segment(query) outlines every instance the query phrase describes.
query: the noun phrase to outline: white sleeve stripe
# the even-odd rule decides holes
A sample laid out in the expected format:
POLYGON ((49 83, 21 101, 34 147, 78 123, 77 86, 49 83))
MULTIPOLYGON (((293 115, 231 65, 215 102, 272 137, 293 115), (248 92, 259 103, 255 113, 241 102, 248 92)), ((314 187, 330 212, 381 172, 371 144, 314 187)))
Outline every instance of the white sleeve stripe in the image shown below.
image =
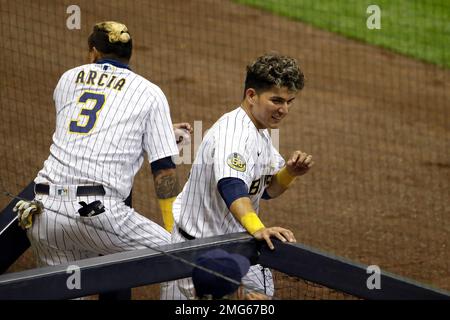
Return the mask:
POLYGON ((155 99, 152 104, 152 122, 147 122, 147 133, 144 145, 150 162, 160 159, 154 155, 161 154, 161 149, 164 156, 171 155, 178 155, 178 149, 176 145, 175 137, 173 131, 172 122, 170 116, 170 112, 167 100, 161 90, 159 88, 154 90, 158 99, 155 99))

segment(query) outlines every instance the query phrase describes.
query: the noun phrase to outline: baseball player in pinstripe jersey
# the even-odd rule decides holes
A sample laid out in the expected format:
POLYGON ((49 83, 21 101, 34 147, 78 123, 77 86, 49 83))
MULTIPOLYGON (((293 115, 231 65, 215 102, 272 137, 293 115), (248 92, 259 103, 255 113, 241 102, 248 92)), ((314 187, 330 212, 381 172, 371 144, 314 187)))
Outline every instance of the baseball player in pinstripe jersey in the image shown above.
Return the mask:
MULTIPOLYGON (((192 239, 237 232, 247 231, 257 239, 266 241, 270 249, 274 248, 270 238, 275 237, 283 241, 296 242, 295 237, 290 230, 280 227, 265 227, 258 216, 260 198, 269 199, 277 197, 283 193, 297 176, 305 174, 313 164, 311 156, 301 151, 295 151, 286 163, 272 144, 268 129, 277 128, 292 106, 299 90, 304 87, 304 77, 295 60, 286 56, 274 55, 263 55, 248 66, 245 84, 244 99, 239 107, 221 117, 206 134, 199 148, 187 182, 173 205, 175 224, 172 234, 172 242, 180 242, 192 239)), ((243 279, 245 286, 255 288, 270 296, 274 291, 272 277, 270 271, 255 264, 243 279)), ((191 279, 181 279, 168 292, 167 299, 179 299, 192 298, 194 294, 191 279)))
MULTIPOLYGON (((36 178, 35 199, 42 203, 44 208, 36 203, 19 202, 16 208, 21 226, 25 228, 40 265, 51 265, 123 251, 152 247, 170 243, 170 233, 159 225, 139 214, 123 203, 130 193, 135 175, 143 163, 145 152, 151 165, 157 195, 164 215, 167 229, 171 229, 172 204, 179 190, 175 167, 171 157, 179 153, 166 97, 159 87, 132 71, 128 65, 132 50, 132 39, 126 26, 120 23, 108 21, 96 24, 88 40, 90 63, 67 71, 61 77, 54 91, 54 98, 56 109, 56 126, 49 156, 36 178)), ((180 124, 175 127, 190 130, 189 124, 180 124)))

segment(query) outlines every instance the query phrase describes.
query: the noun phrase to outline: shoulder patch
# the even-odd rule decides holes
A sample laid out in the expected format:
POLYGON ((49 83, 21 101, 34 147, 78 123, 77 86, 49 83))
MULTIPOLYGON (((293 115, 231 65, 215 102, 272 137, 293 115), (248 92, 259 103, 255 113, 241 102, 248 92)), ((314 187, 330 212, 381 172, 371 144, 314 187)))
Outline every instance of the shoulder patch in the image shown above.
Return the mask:
POLYGON ((227 158, 227 163, 230 168, 231 166, 231 168, 241 172, 245 172, 246 170, 246 163, 244 157, 238 153, 231 153, 227 158))

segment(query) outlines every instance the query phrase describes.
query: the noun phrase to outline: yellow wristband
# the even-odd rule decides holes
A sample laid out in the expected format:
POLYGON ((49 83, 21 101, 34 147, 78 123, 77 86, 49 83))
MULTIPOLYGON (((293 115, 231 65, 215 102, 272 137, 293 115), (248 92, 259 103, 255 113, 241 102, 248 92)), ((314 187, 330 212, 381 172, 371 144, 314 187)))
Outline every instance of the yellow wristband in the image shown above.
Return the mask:
POLYGON ((242 216, 240 220, 241 223, 249 233, 253 235, 254 233, 263 228, 265 228, 261 221, 255 212, 249 212, 242 216))
POLYGON ((295 180, 296 176, 292 176, 284 166, 275 176, 278 183, 279 184, 284 187, 287 188, 288 188, 291 183, 295 180))
POLYGON ((164 225, 164 227, 167 231, 172 232, 172 230, 174 222, 172 211, 173 203, 175 201, 176 197, 171 197, 173 198, 163 199, 159 199, 159 204, 162 212, 162 216, 164 225))

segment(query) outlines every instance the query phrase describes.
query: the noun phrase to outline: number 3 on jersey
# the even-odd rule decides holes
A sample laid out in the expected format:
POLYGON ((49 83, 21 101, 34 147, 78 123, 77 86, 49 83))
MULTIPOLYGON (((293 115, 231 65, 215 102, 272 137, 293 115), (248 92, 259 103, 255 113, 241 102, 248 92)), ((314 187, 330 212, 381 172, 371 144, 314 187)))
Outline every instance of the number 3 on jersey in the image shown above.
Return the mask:
POLYGON ((84 134, 88 134, 93 129, 95 124, 97 120, 98 115, 102 108, 105 102, 105 96, 104 94, 85 91, 80 97, 77 102, 84 105, 79 115, 77 120, 71 120, 69 128, 69 132, 74 133, 84 134), (95 103, 92 108, 87 108, 86 104, 89 100, 93 100, 95 103), (87 121, 85 121, 85 124, 82 124, 81 117, 87 117, 87 121))

